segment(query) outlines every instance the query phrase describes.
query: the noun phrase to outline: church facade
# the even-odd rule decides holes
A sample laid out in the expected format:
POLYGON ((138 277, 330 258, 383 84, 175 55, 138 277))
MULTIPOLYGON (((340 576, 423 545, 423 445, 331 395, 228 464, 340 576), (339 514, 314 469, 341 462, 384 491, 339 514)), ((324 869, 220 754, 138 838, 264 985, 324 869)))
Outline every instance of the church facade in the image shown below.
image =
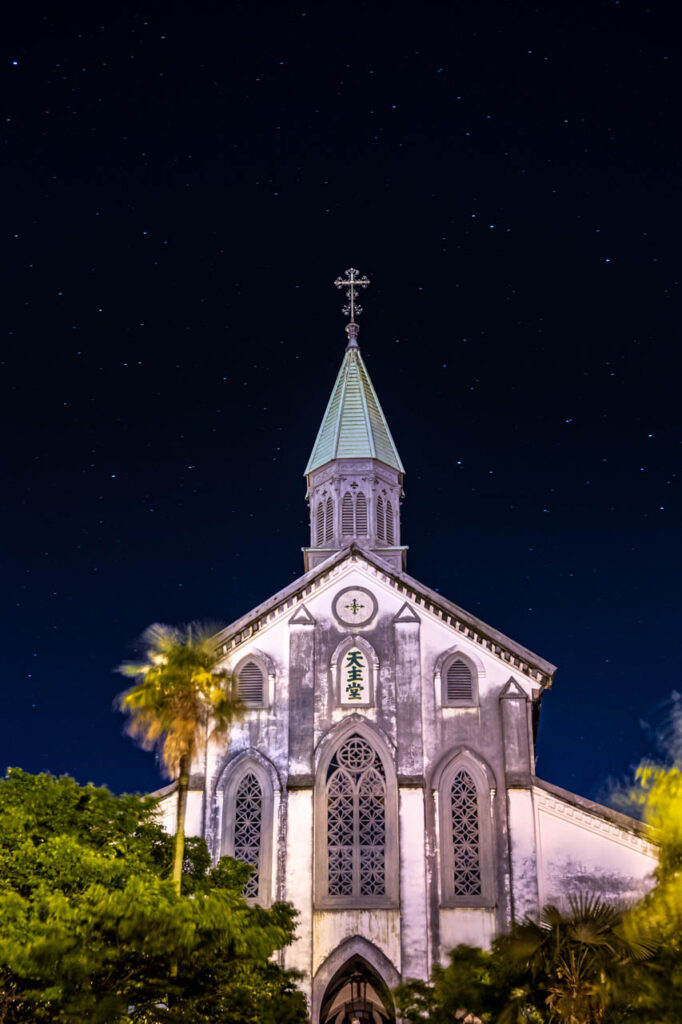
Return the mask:
MULTIPOLYGON (((535 777, 535 745, 541 702, 553 683, 554 666, 408 575, 400 521, 404 469, 358 347, 358 330, 352 315, 344 358, 306 469, 311 537, 304 554, 304 575, 226 628, 222 636, 225 667, 235 675, 247 712, 225 740, 210 744, 194 764, 188 804, 188 833, 203 834, 215 859, 227 853, 254 865, 246 895, 265 906, 276 900, 290 900, 299 912, 296 942, 283 953, 284 965, 302 971, 313 1024, 394 1021, 390 990, 403 979, 425 978, 458 942, 485 946, 514 920, 580 890, 619 900, 635 897, 644 889, 655 865, 655 853, 637 822, 535 777)), ((175 795, 171 786, 162 795, 161 812, 169 830, 173 829, 175 795)))

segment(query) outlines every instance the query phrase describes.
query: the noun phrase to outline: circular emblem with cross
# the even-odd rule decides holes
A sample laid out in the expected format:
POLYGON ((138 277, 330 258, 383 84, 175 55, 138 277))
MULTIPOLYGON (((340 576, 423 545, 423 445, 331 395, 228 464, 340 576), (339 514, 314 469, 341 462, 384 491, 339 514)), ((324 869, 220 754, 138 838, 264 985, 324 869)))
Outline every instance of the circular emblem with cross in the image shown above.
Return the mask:
POLYGON ((333 613, 337 620, 344 625, 356 627, 367 626, 377 613, 377 600, 371 592, 361 587, 350 587, 342 590, 335 596, 332 607, 333 613))

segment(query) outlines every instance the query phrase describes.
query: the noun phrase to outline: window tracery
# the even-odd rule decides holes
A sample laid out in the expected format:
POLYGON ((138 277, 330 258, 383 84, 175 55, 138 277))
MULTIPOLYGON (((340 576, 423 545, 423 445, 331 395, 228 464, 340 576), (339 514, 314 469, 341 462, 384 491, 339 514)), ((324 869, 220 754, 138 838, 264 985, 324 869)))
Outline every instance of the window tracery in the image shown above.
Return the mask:
POLYGON ((492 906, 495 902, 496 883, 494 873, 494 834, 493 823, 495 787, 489 769, 472 753, 465 751, 456 756, 438 772, 433 786, 438 790, 440 826, 440 848, 439 852, 442 902, 444 906, 492 906))
POLYGON ((238 786, 235 798, 234 817, 234 858, 253 866, 253 871, 244 888, 244 895, 248 898, 258 898, 260 880, 259 871, 261 847, 263 796, 261 785, 254 773, 250 772, 243 776, 238 786))
POLYGON ((384 766, 380 757, 368 741, 356 733, 348 738, 334 754, 329 763, 326 780, 327 800, 327 892, 329 896, 354 897, 385 896, 387 892, 386 871, 386 782, 384 766))
POLYGON ((469 773, 463 768, 458 770, 454 776, 450 789, 450 808, 453 850, 454 874, 454 897, 478 896, 482 893, 481 878, 479 818, 476 784, 469 773))

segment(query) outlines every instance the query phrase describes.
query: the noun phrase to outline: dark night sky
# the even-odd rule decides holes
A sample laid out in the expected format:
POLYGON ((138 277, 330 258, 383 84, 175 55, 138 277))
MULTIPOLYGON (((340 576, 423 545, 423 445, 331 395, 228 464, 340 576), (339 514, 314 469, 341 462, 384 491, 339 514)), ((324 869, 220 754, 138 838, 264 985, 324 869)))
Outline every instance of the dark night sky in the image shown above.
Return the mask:
POLYGON ((111 672, 147 623, 207 618, 229 622, 300 575, 308 527, 302 473, 346 343, 334 278, 351 264, 371 278, 359 342, 407 470, 403 523, 410 573, 560 667, 555 686, 543 705, 538 773, 590 797, 652 746, 643 725, 678 685, 679 588, 680 56, 675 3, 558 3, 292 4, 127 3, 19 7, 2 31, 0 117, 2 221, 3 608, 0 726, 1 761, 138 791, 160 785, 154 759, 127 740, 111 701, 124 682, 111 672))

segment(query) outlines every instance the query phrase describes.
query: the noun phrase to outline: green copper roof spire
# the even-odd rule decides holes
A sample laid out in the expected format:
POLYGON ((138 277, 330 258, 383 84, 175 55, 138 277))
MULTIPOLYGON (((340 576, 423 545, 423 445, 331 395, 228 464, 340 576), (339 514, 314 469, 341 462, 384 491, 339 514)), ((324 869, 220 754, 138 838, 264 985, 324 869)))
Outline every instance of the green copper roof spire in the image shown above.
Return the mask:
POLYGON ((356 301, 355 290, 358 286, 365 287, 369 284, 367 277, 359 278, 357 269, 346 270, 347 280, 336 278, 336 287, 347 287, 348 302, 343 312, 351 318, 345 329, 350 339, 304 475, 335 459, 374 458, 404 474, 404 469, 359 349, 357 339, 359 328, 354 318, 363 311, 356 301))

